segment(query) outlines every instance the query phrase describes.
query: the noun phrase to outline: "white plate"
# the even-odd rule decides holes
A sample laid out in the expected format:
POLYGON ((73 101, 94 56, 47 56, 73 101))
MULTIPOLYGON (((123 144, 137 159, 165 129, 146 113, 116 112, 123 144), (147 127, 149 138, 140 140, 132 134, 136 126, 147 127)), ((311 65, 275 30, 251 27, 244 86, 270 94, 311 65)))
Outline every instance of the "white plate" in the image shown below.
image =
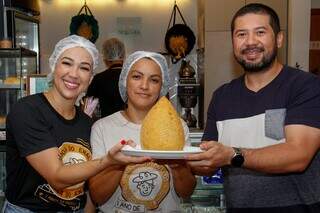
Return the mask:
POLYGON ((188 146, 184 147, 184 149, 180 151, 169 151, 149 150, 141 150, 140 144, 135 147, 132 147, 128 145, 126 145, 122 148, 122 152, 127 155, 134 156, 146 156, 151 157, 157 159, 183 159, 185 155, 189 154, 193 154, 202 152, 202 150, 198 147, 188 146))

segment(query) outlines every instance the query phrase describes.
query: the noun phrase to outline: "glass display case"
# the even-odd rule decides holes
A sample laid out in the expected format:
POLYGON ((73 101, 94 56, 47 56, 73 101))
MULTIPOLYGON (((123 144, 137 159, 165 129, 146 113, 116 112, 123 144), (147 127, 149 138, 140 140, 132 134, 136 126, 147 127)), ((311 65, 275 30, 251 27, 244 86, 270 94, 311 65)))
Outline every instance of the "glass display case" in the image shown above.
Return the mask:
MULTIPOLYGON (((225 208, 225 197, 223 189, 223 181, 222 172, 220 168, 213 176, 196 176, 197 180, 197 184, 193 193, 189 200, 183 200, 181 204, 182 208, 182 212, 203 213, 201 212, 220 213, 225 213, 226 209, 225 208)), ((201 139, 204 133, 200 130, 201 131, 193 131, 189 133, 189 138, 191 146, 197 146, 201 143, 201 139)))
POLYGON ((18 99, 26 95, 26 80, 28 75, 37 73, 37 53, 33 51, 23 48, 0 48, 0 206, 1 208, 3 203, 4 197, 4 191, 6 187, 5 176, 6 178, 5 161, 5 145, 6 137, 5 130, 6 126, 5 124, 7 115, 14 103, 16 103, 18 99))
POLYGON ((37 53, 33 51, 23 48, 10 48, 6 49, 0 48, 0 112, 0 140, 5 140, 5 136, 4 133, 6 116, 14 103, 20 98, 26 95, 26 79, 28 75, 37 73, 37 53))
MULTIPOLYGON (((6 2, 0 2, 0 11, 3 16, 0 19, 0 37, 4 39, 10 40, 12 42, 11 47, 16 48, 22 47, 37 52, 37 65, 39 66, 39 34, 39 16, 35 16, 27 10, 25 10, 20 7, 14 7, 22 5, 14 5, 18 1, 8 0, 3 0, 6 2)), ((19 0, 21 4, 25 3, 27 7, 27 1, 23 0, 19 0)), ((32 0, 28 0, 29 2, 32 0)))
POLYGON ((197 184, 195 189, 191 197, 191 201, 193 208, 198 210, 194 212, 211 212, 224 213, 225 211, 225 201, 222 182, 221 181, 221 176, 217 173, 211 177, 205 177, 197 176, 197 184))
MULTIPOLYGON (((36 52, 37 54, 37 65, 39 66, 39 21, 33 17, 27 16, 22 13, 15 12, 13 18, 14 16, 14 27, 15 31, 13 32, 12 33, 14 41, 14 47, 22 47, 36 52)), ((36 69, 39 70, 39 67, 36 69)))

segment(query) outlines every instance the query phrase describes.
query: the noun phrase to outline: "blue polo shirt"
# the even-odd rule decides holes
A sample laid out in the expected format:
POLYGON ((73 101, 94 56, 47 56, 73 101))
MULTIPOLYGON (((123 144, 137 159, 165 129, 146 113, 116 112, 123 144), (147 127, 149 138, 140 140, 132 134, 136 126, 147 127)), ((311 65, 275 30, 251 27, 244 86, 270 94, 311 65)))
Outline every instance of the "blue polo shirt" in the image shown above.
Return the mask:
MULTIPOLYGON (((320 80, 315 75, 285 66, 274 80, 256 93, 246 88, 243 76, 224 85, 215 91, 208 109, 207 123, 202 140, 215 140, 229 146, 248 148, 260 148, 285 142, 284 127, 291 124, 300 124, 320 129, 320 80)), ((317 152, 307 169, 302 173, 279 174, 268 174, 252 171, 242 168, 233 168, 229 167, 223 168, 225 190, 228 212, 274 212, 320 212, 320 152, 317 152)))

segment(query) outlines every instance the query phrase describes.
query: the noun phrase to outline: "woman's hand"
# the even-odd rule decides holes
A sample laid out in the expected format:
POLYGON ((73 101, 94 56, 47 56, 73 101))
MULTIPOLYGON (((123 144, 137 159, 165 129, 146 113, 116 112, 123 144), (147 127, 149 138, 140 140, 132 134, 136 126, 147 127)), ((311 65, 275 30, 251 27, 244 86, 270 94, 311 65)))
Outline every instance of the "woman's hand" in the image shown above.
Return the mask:
POLYGON ((121 150, 125 145, 129 145, 133 147, 137 146, 136 145, 132 140, 128 140, 128 141, 123 140, 118 143, 109 150, 107 155, 106 156, 103 160, 105 160, 109 161, 109 164, 114 165, 118 165, 137 164, 142 163, 152 160, 150 159, 152 158, 143 156, 144 157, 129 156, 122 153, 121 150))

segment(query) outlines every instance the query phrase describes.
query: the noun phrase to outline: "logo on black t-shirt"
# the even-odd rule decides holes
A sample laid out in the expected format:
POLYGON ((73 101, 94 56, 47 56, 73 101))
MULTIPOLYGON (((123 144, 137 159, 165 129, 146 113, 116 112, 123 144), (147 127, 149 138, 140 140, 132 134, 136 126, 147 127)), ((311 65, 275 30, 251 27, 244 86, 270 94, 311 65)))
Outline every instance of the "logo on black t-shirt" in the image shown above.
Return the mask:
MULTIPOLYGON (((80 199, 77 198, 84 194, 84 181, 77 184, 66 188, 62 190, 55 190, 48 184, 39 185, 35 194, 40 198, 45 201, 50 203, 51 202, 58 203, 63 206, 68 206, 72 209, 75 210, 80 208, 80 199)), ((79 143, 65 142, 59 147, 59 156, 62 161, 64 165, 71 165, 91 160, 92 155, 90 149, 87 148, 86 144, 82 141, 76 141, 79 143)))

